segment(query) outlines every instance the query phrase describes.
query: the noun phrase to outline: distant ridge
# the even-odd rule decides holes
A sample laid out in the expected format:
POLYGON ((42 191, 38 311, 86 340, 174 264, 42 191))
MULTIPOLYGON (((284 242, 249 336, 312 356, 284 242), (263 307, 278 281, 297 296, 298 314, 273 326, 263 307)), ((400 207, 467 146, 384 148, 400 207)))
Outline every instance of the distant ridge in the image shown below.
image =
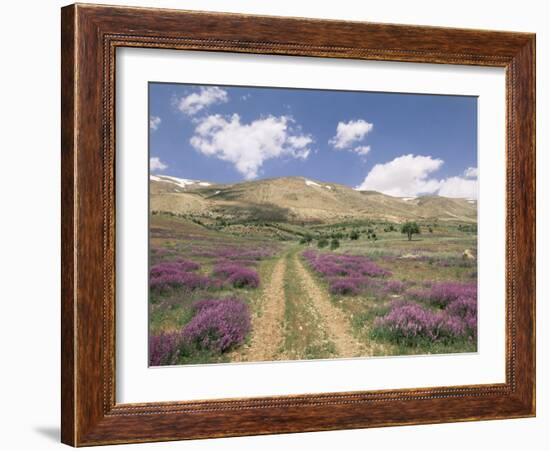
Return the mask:
POLYGON ((477 222, 477 204, 476 200, 451 198, 431 195, 415 197, 394 197, 374 191, 359 191, 344 185, 295 176, 265 179, 227 184, 218 184, 211 182, 179 178, 167 175, 150 175, 151 210, 202 215, 222 215, 233 217, 244 215, 262 214, 261 210, 271 211, 282 221, 309 221, 330 223, 353 219, 368 219, 398 222, 406 220, 434 220, 464 222, 477 222))

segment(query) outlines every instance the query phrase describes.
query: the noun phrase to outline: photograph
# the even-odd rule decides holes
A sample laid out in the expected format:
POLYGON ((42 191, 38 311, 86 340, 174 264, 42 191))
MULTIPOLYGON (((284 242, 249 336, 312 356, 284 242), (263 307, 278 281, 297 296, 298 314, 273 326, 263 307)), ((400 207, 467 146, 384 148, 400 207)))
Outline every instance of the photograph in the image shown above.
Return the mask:
POLYGON ((352 358, 437 354, 473 353, 477 351, 478 306, 477 235, 478 211, 477 118, 478 98, 473 96, 189 84, 150 82, 148 86, 149 170, 149 366, 352 358))
POLYGON ((550 90, 541 80, 550 80, 550 31, 546 3, 527 0, 518 5, 490 0, 443 5, 435 0, 378 2, 339 1, 133 0, 71 2, 30 0, 3 3, 3 143, 2 308, 2 449, 9 451, 56 451, 99 446, 98 451, 366 451, 464 451, 476 443, 500 451, 547 451, 550 426, 550 391, 544 385, 550 371, 550 263, 550 201, 550 150, 550 90))

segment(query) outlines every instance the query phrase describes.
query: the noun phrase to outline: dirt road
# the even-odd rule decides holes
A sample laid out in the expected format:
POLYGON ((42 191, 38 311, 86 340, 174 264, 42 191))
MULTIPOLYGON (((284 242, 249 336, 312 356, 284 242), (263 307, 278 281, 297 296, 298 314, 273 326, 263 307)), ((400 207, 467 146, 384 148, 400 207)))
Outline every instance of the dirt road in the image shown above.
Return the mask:
POLYGON ((329 294, 324 287, 319 285, 300 258, 296 249, 290 249, 279 258, 275 265, 270 278, 262 292, 258 312, 252 319, 252 333, 249 345, 241 349, 232 356, 231 361, 266 361, 308 358, 302 349, 313 347, 318 350, 322 348, 321 342, 333 346, 332 351, 322 350, 319 358, 346 358, 373 355, 374 348, 358 341, 352 334, 350 321, 344 312, 332 303, 329 294), (295 289, 289 299, 288 285, 285 293, 285 281, 293 280, 295 289), (291 342, 295 345, 285 350, 285 336, 287 342, 291 342), (295 351, 297 345, 302 351, 295 351), (302 305, 297 308, 297 303, 302 305))
POLYGON ((309 296, 320 315, 324 324, 325 329, 336 348, 336 352, 339 357, 354 357, 367 355, 371 354, 352 336, 350 322, 344 313, 337 307, 331 303, 329 296, 322 287, 319 287, 317 283, 305 267, 298 255, 293 256, 297 272, 296 276, 302 279, 304 287, 309 296))
POLYGON ((286 260, 284 256, 277 261, 273 270, 271 278, 262 293, 262 299, 260 312, 252 319, 252 337, 250 345, 243 352, 236 356, 235 360, 240 361, 264 361, 275 360, 278 352, 281 348, 283 336, 282 325, 283 327, 285 304, 284 281, 286 270, 286 260))

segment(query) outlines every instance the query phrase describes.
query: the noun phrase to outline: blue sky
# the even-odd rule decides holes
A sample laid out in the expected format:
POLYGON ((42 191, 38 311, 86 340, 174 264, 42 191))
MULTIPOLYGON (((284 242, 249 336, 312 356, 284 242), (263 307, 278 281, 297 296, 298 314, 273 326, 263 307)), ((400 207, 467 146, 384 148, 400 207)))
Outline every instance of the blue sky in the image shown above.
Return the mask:
POLYGON ((271 88, 262 88, 149 83, 149 145, 151 173, 222 183, 295 175, 322 181, 338 183, 361 189, 371 189, 402 197, 433 194, 455 197, 477 198, 477 101, 475 97, 271 88))

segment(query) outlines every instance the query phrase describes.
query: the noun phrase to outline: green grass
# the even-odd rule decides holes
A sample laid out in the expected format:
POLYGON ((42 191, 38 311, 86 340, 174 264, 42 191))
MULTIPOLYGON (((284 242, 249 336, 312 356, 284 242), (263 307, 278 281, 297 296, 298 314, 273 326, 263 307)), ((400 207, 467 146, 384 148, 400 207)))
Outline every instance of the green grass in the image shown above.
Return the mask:
POLYGON ((417 339, 413 342, 393 342, 390 337, 378 331, 371 331, 370 338, 378 342, 392 342, 393 348, 391 354, 384 355, 407 355, 430 354, 441 354, 464 353, 477 352, 477 345, 475 341, 470 341, 465 339, 448 342, 435 342, 425 339, 417 339))

